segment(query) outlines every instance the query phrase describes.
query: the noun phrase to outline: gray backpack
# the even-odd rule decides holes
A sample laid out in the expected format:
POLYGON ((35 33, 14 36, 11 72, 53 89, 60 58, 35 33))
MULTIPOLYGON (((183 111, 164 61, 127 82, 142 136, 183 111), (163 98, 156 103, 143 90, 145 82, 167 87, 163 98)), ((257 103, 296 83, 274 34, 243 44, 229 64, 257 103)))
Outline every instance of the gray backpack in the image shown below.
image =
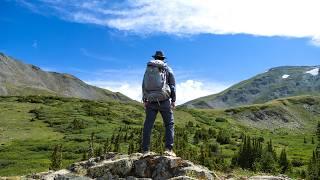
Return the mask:
POLYGON ((153 60, 149 62, 148 62, 143 81, 143 97, 150 102, 157 102, 169 99, 171 93, 170 88, 167 81, 167 69, 166 65, 163 61, 159 60, 153 60))

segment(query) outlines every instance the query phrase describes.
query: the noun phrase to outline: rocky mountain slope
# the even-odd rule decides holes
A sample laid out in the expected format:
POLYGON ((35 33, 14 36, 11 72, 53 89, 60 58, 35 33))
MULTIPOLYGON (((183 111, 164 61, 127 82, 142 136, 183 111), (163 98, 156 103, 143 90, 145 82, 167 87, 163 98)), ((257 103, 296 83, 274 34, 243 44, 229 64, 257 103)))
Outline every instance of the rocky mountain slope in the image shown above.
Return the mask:
POLYGON ((131 99, 120 93, 116 92, 112 92, 108 90, 89 85, 85 83, 79 79, 73 76, 68 74, 64 74, 53 72, 47 72, 40 69, 40 68, 33 65, 24 64, 23 62, 14 59, 0 52, 0 95, 55 95, 67 97, 74 97, 95 100, 113 100, 128 101, 132 101, 131 99))
POLYGON ((184 104, 183 107, 194 108, 226 108, 235 107, 243 105, 262 103, 275 99, 286 97, 301 95, 320 95, 320 81, 319 66, 284 66, 282 67, 273 68, 266 72, 258 75, 252 78, 239 83, 218 94, 211 95, 193 100, 184 104))

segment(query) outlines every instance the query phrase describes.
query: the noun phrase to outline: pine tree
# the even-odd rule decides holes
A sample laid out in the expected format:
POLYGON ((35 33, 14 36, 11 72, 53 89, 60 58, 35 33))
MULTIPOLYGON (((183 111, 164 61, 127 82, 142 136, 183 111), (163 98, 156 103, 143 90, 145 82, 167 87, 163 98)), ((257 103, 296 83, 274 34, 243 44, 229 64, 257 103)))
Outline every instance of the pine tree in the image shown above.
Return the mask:
POLYGON ((106 140, 103 145, 103 153, 105 154, 109 151, 110 151, 109 139, 106 139, 106 140))
POLYGON ((128 154, 130 154, 134 153, 134 144, 132 140, 131 140, 129 144, 128 150, 128 154))
POLYGON ((289 168, 289 162, 287 158, 287 154, 285 149, 282 149, 279 159, 279 164, 281 169, 281 173, 285 173, 289 168))
POLYGON ((320 120, 317 125, 316 133, 317 139, 317 146, 315 150, 313 152, 312 157, 309 162, 307 172, 307 179, 311 179, 313 180, 320 179, 320 120))
POLYGON ((87 160, 87 153, 88 152, 84 151, 82 156, 82 160, 87 160))
POLYGON ((128 138, 128 135, 126 131, 124 138, 124 142, 127 142, 128 138))
POLYGON ((117 141, 114 143, 114 147, 113 151, 116 152, 120 152, 120 145, 119 141, 117 141))
POLYGON ((312 144, 315 144, 314 139, 314 137, 312 137, 312 144))
POLYGON ((94 132, 92 132, 89 140, 89 144, 88 155, 89 158, 93 158, 95 154, 94 149, 94 132))
POLYGON ((265 151, 262 156, 262 157, 257 164, 258 168, 257 169, 261 171, 269 173, 273 173, 276 172, 276 168, 277 164, 275 158, 274 160, 274 156, 273 153, 269 152, 270 151, 265 151))
POLYGON ((53 152, 51 156, 51 163, 49 169, 54 170, 56 170, 61 169, 62 165, 62 146, 60 143, 59 145, 55 145, 53 152))
POLYGON ((239 150, 238 154, 236 154, 232 161, 241 167, 247 169, 254 169, 254 165, 257 160, 262 156, 262 146, 260 142, 256 139, 251 139, 251 137, 249 136, 244 136, 246 135, 242 136, 242 144, 239 150))
POLYGON ((103 150, 102 146, 100 146, 97 148, 97 152, 96 150, 95 154, 98 158, 99 157, 103 154, 103 150))
POLYGON ((277 156, 276 152, 273 147, 272 140, 271 138, 268 143, 267 141, 267 146, 266 151, 271 153, 275 161, 277 161, 277 156))

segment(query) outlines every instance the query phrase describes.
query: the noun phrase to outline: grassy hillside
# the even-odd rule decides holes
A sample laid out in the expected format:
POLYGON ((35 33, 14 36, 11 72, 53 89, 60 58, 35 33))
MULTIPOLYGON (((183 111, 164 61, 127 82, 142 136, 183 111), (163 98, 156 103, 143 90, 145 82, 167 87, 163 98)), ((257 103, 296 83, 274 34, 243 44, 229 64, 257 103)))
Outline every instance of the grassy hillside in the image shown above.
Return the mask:
MULTIPOLYGON (((112 101, 106 102, 93 101, 73 98, 50 97, 40 96, 29 96, 25 97, 0 97, 0 176, 18 175, 49 170, 48 169, 50 163, 49 159, 55 144, 63 144, 63 166, 67 166, 70 162, 80 161, 88 150, 88 140, 91 134, 94 133, 95 148, 98 153, 102 148, 110 151, 118 151, 127 153, 129 146, 133 146, 133 151, 139 151, 142 124, 144 119, 144 111, 142 105, 138 103, 124 103, 112 101)), ((243 134, 263 139, 264 143, 271 138, 279 155, 282 148, 286 147, 289 158, 295 162, 291 175, 297 176, 299 170, 305 169, 309 159, 315 146, 312 142, 316 125, 320 118, 320 97, 302 96, 272 101, 265 104, 219 110, 199 110, 179 108, 175 111, 176 139, 175 152, 186 159, 202 163, 200 159, 202 148, 210 147, 215 151, 215 164, 210 168, 229 170, 231 163, 231 159, 238 150, 241 143, 241 138, 243 134), (222 133, 230 139, 225 143, 219 142, 218 137, 222 133)), ((163 129, 160 115, 156 122, 156 128, 153 132, 153 139, 152 150, 160 152, 163 146, 159 146, 158 140, 163 140, 163 129)))

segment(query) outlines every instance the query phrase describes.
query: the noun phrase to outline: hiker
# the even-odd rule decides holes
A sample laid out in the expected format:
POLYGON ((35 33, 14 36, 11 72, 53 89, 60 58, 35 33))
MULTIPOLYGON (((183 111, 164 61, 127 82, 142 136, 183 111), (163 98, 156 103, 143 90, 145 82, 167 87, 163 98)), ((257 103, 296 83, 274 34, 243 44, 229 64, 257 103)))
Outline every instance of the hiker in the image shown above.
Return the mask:
POLYGON ((142 86, 143 95, 142 99, 144 104, 146 114, 146 118, 144 122, 143 134, 142 145, 142 150, 145 156, 149 153, 150 138, 153 126, 158 112, 161 114, 165 128, 165 150, 164 155, 171 156, 176 156, 173 151, 174 137, 174 120, 172 108, 173 109, 175 108, 176 94, 175 84, 175 80, 172 69, 167 65, 165 61, 166 57, 164 55, 162 51, 156 51, 155 55, 152 56, 154 59, 148 62, 143 81, 142 86))

